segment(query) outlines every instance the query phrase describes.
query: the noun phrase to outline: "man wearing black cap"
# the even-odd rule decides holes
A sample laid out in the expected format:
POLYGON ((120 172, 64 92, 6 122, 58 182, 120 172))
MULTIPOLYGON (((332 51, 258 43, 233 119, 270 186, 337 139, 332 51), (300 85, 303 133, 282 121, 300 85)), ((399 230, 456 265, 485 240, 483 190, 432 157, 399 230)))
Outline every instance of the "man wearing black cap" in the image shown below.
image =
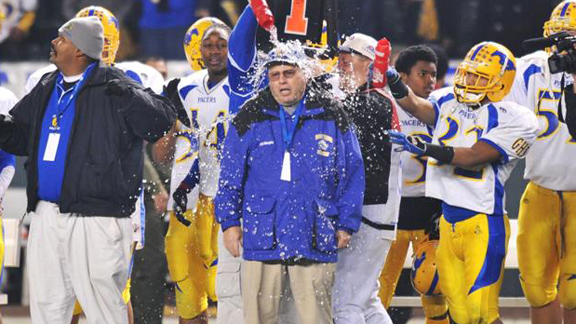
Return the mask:
POLYGON ((58 37, 52 41, 50 61, 58 67, 57 71, 44 75, 36 87, 11 110, 11 118, 0 119, 0 147, 7 152, 28 157, 27 166, 27 180, 28 212, 32 212, 27 258, 31 290, 31 317, 34 324, 69 324, 76 296, 82 305, 89 323, 129 323, 121 294, 128 276, 132 230, 130 215, 134 210, 142 181, 143 140, 156 141, 170 129, 175 119, 175 109, 168 99, 155 95, 129 79, 122 71, 99 64, 104 41, 102 25, 97 17, 73 18, 60 28, 58 37))
POLYGON ((302 324, 332 324, 331 293, 338 248, 347 247, 351 234, 359 228, 364 181, 363 165, 357 140, 341 107, 328 92, 310 82, 305 67, 306 58, 300 48, 279 45, 271 54, 266 63, 269 87, 261 91, 244 105, 230 126, 223 149, 219 190, 216 199, 216 215, 224 233, 225 246, 233 256, 240 256, 239 247, 243 243, 243 261, 241 273, 245 323, 256 324, 273 324, 277 322, 283 287, 290 286, 294 296, 294 302, 302 324))

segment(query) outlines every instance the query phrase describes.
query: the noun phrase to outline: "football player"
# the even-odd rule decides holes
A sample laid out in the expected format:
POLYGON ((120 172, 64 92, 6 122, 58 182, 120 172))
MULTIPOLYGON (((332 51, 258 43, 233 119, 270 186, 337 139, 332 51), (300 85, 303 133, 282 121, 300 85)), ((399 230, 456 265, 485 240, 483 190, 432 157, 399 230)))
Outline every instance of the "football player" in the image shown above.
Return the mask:
POLYGON ((429 100, 421 98, 403 84, 397 72, 389 69, 388 77, 390 88, 401 107, 427 125, 434 127, 432 143, 427 143, 419 137, 406 135, 394 131, 390 131, 391 141, 401 145, 402 149, 421 156, 428 156, 426 186, 426 196, 442 200, 443 215, 440 221, 440 240, 437 254, 439 278, 442 291, 447 298, 450 317, 458 324, 487 323, 500 323, 498 305, 498 300, 503 274, 503 270, 510 230, 507 216, 504 210, 504 184, 517 161, 525 156, 530 146, 535 140, 539 129, 537 119, 534 114, 518 104, 501 100, 511 89, 516 71, 515 57, 507 48, 494 42, 482 42, 472 47, 458 67, 454 81, 454 87, 437 90, 430 95, 429 100))
MULTIPOLYGON (((2 221, 2 208, 3 198, 10 184, 15 173, 15 157, 12 155, 0 150, 0 283, 3 276, 4 268, 4 254, 5 250, 3 226, 2 221)), ((0 115, 8 115, 10 110, 18 101, 15 95, 8 89, 0 87, 0 115)), ((0 315, 0 324, 2 324, 2 318, 0 315)))
MULTIPOLYGON (((428 240, 427 230, 430 226, 433 218, 441 215, 441 202, 433 198, 425 197, 426 166, 427 162, 425 157, 405 152, 401 154, 402 164, 402 195, 396 239, 393 243, 387 256, 385 265, 380 277, 380 297, 385 307, 389 308, 404 264, 409 245, 412 244, 413 251, 417 251, 420 245, 428 240)), ((415 95, 421 98, 427 98, 435 88, 437 68, 437 56, 432 49, 424 45, 416 45, 407 48, 400 52, 395 64, 395 68, 399 73, 404 83, 411 88, 415 95)), ((448 324, 447 306, 443 296, 421 296, 427 324, 437 323, 448 324)), ((400 108, 398 112, 402 131, 407 135, 419 137, 429 143, 432 141, 432 130, 416 118, 400 108)))
POLYGON ((228 52, 228 41, 231 31, 226 25, 211 18, 210 24, 196 23, 192 25, 185 36, 184 47, 190 65, 194 69, 198 61, 193 60, 192 52, 194 41, 198 37, 202 64, 205 68, 183 79, 175 79, 169 82, 165 94, 177 104, 184 106, 188 114, 189 126, 178 124, 172 133, 167 135, 166 139, 156 145, 156 155, 166 160, 174 156, 171 184, 171 197, 168 208, 171 212, 168 232, 165 241, 169 272, 176 285, 176 302, 180 323, 208 323, 206 311, 209 299, 215 301, 215 279, 218 254, 218 238, 219 224, 215 221, 213 200, 218 188, 220 152, 228 126, 229 87, 226 60, 228 52))
MULTIPOLYGON (((512 90, 507 99, 527 107, 536 113, 541 127, 541 131, 526 158, 526 167, 524 176, 529 182, 521 199, 519 212, 517 245, 520 280, 524 293, 531 306, 531 323, 562 323, 576 323, 576 176, 576 165, 573 160, 576 155, 576 140, 569 133, 566 125, 558 120, 557 108, 564 87, 574 81, 570 73, 551 74, 547 62, 550 55, 556 51, 554 47, 544 51, 537 51, 518 59, 518 69, 512 90)), ((576 0, 566 0, 557 5, 544 25, 544 37, 563 31, 576 35, 576 0)))

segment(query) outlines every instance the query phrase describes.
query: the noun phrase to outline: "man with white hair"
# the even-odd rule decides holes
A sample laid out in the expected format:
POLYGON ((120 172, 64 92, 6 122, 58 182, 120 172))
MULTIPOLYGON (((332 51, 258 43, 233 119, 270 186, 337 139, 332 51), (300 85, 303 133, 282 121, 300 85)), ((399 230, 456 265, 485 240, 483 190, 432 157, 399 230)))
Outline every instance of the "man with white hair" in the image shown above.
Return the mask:
POLYGON ((369 83, 369 75, 370 67, 375 58, 376 40, 368 35, 357 33, 350 36, 341 46, 338 66, 340 73, 340 87, 347 95, 343 102, 343 106, 355 127, 355 132, 358 137, 364 162, 364 169, 366 177, 365 192, 362 210, 362 224, 350 243, 350 248, 339 251, 339 261, 337 265, 333 298, 334 318, 336 324, 392 323, 378 296, 378 279, 386 260, 386 256, 395 237, 396 225, 398 217, 400 198, 400 153, 393 151, 387 132, 390 129, 400 129, 393 101, 381 90, 373 89, 369 83))
POLYGON ((341 107, 326 90, 308 82, 309 78, 301 66, 306 59, 301 49, 282 46, 272 52, 265 63, 269 85, 244 105, 234 119, 229 129, 223 150, 219 190, 215 201, 216 215, 224 233, 224 245, 233 256, 240 256, 240 245, 244 248, 241 281, 245 323, 256 324, 276 324, 284 286, 289 286, 294 296, 295 306, 302 324, 332 324, 331 292, 339 248, 347 247, 351 236, 359 228, 364 180, 363 166, 357 139, 348 120, 341 107))
POLYGON ((10 111, 11 118, 0 118, 0 148, 10 153, 29 157, 27 164, 27 180, 28 212, 32 212, 27 258, 31 290, 31 317, 35 324, 67 324, 71 320, 75 296, 83 307, 89 323, 127 324, 126 307, 121 294, 127 280, 132 238, 132 225, 129 216, 134 210, 142 181, 143 139, 152 142, 160 138, 171 128, 176 116, 175 108, 169 100, 143 88, 119 70, 99 64, 104 43, 103 28, 97 17, 71 19, 59 29, 59 36, 53 40, 50 60, 59 69, 43 76, 38 85, 10 111))

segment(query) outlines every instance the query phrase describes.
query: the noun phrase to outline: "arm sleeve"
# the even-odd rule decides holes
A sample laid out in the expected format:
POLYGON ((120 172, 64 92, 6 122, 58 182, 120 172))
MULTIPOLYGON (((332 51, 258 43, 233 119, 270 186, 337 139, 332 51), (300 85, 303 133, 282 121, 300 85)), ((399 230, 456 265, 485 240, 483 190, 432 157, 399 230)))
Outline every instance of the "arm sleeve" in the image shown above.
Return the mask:
POLYGON ((8 153, 24 156, 28 155, 27 149, 29 134, 31 127, 31 120, 36 114, 31 96, 25 96, 21 101, 16 103, 17 99, 13 94, 8 94, 0 99, 0 148, 8 153))
POLYGON ((247 168, 248 145, 250 132, 244 134, 240 137, 234 125, 231 125, 224 144, 221 163, 221 169, 218 194, 215 199, 215 213, 218 221, 221 225, 223 231, 230 227, 236 226, 240 226, 240 221, 242 209, 242 201, 247 168))
POLYGON ((2 151, 0 151, 0 201, 3 197, 12 180, 15 173, 15 157, 12 155, 2 151))
POLYGON ((237 24, 233 30, 229 42, 228 64, 229 82, 231 89, 231 94, 229 110, 232 115, 236 113, 246 100, 250 98, 254 90, 254 86, 249 78, 250 76, 255 74, 255 65, 257 49, 256 48, 256 38, 258 26, 255 16, 249 4, 240 17, 237 24))
POLYGON ((501 113, 497 120, 497 125, 486 132, 479 140, 487 143, 497 149, 500 153, 502 163, 506 163, 511 160, 524 158, 529 148, 536 140, 539 130, 539 125, 536 116, 527 110, 520 113, 511 114, 509 113, 501 113))
POLYGON ((339 212, 338 228, 350 232, 355 232, 359 229, 362 217, 362 208, 364 196, 365 184, 365 178, 363 161, 358 141, 353 131, 352 126, 342 135, 338 155, 338 168, 339 176, 337 190, 337 200, 336 204, 339 212))
POLYGON ((137 136, 149 142, 154 143, 168 133, 176 119, 175 107, 170 99, 156 94, 150 89, 144 89, 134 81, 130 80, 126 77, 124 80, 130 83, 132 95, 128 100, 123 103, 127 106, 124 110, 125 120, 137 136))
POLYGON ((512 101, 517 103, 521 105, 528 106, 532 111, 536 107, 529 107, 528 98, 528 90, 529 84, 536 74, 541 72, 541 68, 533 63, 526 68, 524 68, 525 62, 518 58, 517 64, 518 68, 517 70, 512 88, 510 92, 504 99, 504 101, 512 101))

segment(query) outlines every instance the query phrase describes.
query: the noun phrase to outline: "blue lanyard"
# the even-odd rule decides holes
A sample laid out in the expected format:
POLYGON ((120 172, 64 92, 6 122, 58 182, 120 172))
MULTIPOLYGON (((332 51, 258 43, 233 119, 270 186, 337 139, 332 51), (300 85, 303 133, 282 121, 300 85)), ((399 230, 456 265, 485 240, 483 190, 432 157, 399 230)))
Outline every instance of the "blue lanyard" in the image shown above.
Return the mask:
POLYGON ((304 97, 300 102, 297 108, 294 113, 294 122, 289 126, 287 123, 285 113, 284 106, 280 105, 280 113, 279 113, 282 129, 283 137, 286 150, 290 147, 295 131, 297 125, 302 111, 304 106, 304 97))
POLYGON ((57 115, 58 120, 58 124, 60 124, 60 120, 72 101, 77 97, 78 93, 82 87, 82 86, 88 75, 89 75, 96 65, 96 63, 91 63, 87 68, 78 82, 74 86, 71 94, 68 98, 68 100, 64 103, 60 100, 64 98, 64 94, 68 91, 64 91, 63 86, 64 81, 63 79, 63 75, 60 71, 57 78, 57 87, 61 87, 63 91, 62 96, 58 96, 57 104, 58 116, 57 115))

